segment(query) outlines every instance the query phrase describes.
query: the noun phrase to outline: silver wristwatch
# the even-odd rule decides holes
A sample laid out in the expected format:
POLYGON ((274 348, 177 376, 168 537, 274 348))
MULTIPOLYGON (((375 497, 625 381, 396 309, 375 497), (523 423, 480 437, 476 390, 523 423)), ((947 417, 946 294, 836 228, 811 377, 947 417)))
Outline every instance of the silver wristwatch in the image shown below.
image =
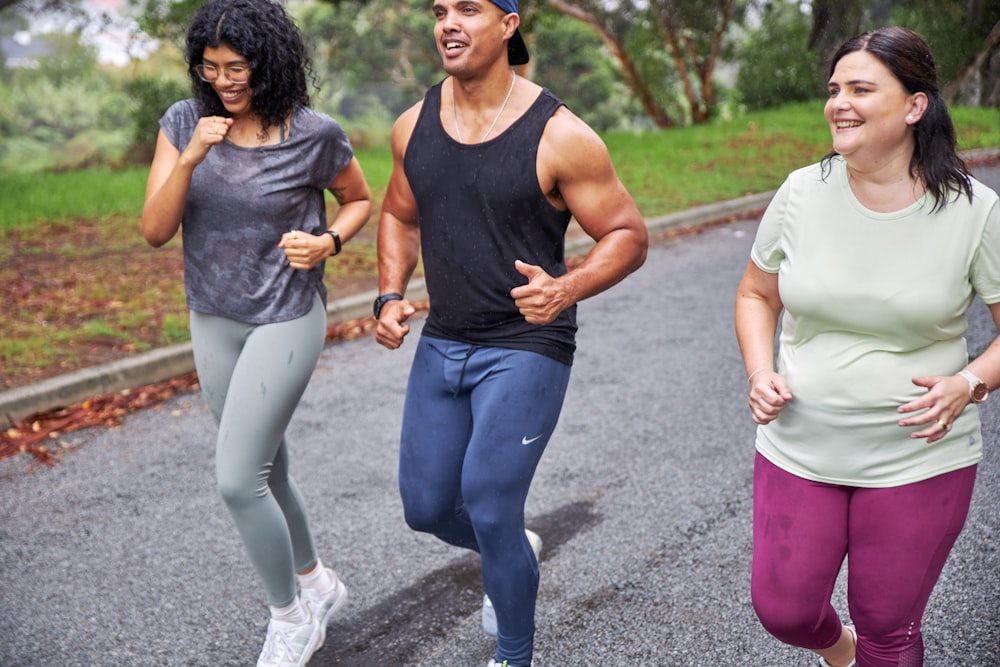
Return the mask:
POLYGON ((957 373, 969 382, 969 397, 972 402, 979 403, 985 401, 989 394, 989 388, 985 382, 968 370, 963 370, 957 373))

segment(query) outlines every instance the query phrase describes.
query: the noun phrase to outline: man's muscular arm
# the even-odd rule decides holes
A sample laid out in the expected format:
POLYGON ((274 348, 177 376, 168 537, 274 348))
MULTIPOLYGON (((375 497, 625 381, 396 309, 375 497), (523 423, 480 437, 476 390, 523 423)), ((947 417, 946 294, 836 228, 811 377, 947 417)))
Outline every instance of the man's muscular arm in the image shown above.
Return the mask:
POLYGON ((539 267, 520 262, 515 265, 517 269, 529 282, 512 290, 511 295, 528 322, 539 324, 551 322, 563 310, 612 286, 642 265, 645 259, 648 242, 646 225, 634 201, 617 176, 606 146, 595 132, 563 106, 554 114, 547 125, 539 148, 538 169, 540 184, 555 206, 562 205, 569 209, 583 230, 597 242, 581 264, 558 278, 550 276, 539 267))
MULTIPOLYGON (((379 280, 379 294, 395 293, 403 294, 419 259, 419 238, 418 215, 416 203, 403 169, 405 151, 420 111, 421 104, 417 104, 401 115, 394 125, 391 137, 393 167, 380 214, 377 245, 379 280)), ((416 310, 406 299, 387 303, 383 306, 376 329, 376 341, 390 349, 396 349, 401 345, 410 328, 406 321, 416 310)))

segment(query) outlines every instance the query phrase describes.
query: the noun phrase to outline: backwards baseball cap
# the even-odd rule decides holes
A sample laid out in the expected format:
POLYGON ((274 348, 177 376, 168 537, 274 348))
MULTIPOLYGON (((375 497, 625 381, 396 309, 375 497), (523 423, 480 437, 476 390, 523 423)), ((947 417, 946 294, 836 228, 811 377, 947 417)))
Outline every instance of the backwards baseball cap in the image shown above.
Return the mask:
MULTIPOLYGON (((529 56, 526 45, 519 29, 517 29, 508 42, 508 60, 510 65, 522 65, 529 62, 529 56)), ((518 4, 517 0, 491 0, 494 4, 507 13, 518 13, 518 4)))

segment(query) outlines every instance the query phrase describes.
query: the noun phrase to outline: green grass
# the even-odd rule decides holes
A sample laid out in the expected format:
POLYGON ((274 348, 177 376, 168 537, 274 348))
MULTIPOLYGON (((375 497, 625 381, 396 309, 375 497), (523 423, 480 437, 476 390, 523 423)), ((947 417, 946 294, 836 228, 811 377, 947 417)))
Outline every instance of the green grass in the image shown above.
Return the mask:
POLYGON ((356 155, 375 197, 380 200, 383 195, 391 173, 392 165, 391 149, 383 148, 357 149, 356 155))
MULTIPOLYGON (((644 133, 611 133, 604 137, 621 179, 628 188, 645 216, 650 217, 676 212, 691 207, 776 189, 791 170, 820 160, 830 149, 830 134, 823 116, 822 101, 797 104, 727 120, 716 120, 711 124, 644 133)), ((958 108, 951 112, 959 137, 959 150, 1000 146, 1000 125, 996 109, 958 108)))
POLYGON ((172 314, 165 317, 163 323, 163 335, 165 339, 169 344, 173 344, 185 342, 190 338, 190 334, 188 326, 189 321, 186 314, 172 314))
MULTIPOLYGON (((60 173, 0 174, 0 282, 8 286, 2 301, 7 317, 0 319, 0 367, 17 385, 124 355, 189 340, 179 240, 155 251, 145 244, 139 230, 147 167, 117 170, 101 169, 60 173)), ((704 204, 777 189, 789 171, 818 160, 829 151, 830 138, 819 101, 729 119, 719 119, 707 125, 643 133, 615 132, 604 136, 619 175, 648 219, 704 204)), ((376 220, 392 166, 388 147, 359 149, 356 154, 369 182, 376 207, 372 220, 338 260, 327 263, 327 284, 355 285, 367 281, 374 288, 376 220)), ((961 149, 1000 146, 1000 126, 995 109, 952 109, 961 149)))
POLYGON ((64 222, 80 219, 104 218, 110 215, 121 215, 137 218, 141 213, 144 196, 147 168, 113 170, 104 168, 60 173, 29 173, 3 174, 0 178, 0 231, 29 229, 41 222, 64 222))
POLYGON ((0 359, 10 359, 29 358, 36 366, 43 366, 55 363, 57 355, 53 349, 51 341, 42 337, 34 337, 29 339, 15 340, 5 338, 0 341, 0 359))
MULTIPOLYGON (((644 214, 649 217, 675 212, 689 207, 775 189, 789 171, 820 159, 829 149, 830 139, 819 102, 797 104, 704 125, 641 133, 615 132, 604 137, 621 178, 632 193, 644 214)), ((39 224, 99 218, 118 215, 137 219, 141 213, 147 168, 140 167, 120 170, 100 169, 62 173, 6 174, 0 178, 0 231, 36 229, 39 224)), ((1000 146, 1000 125, 996 109, 952 108, 952 114, 959 136, 959 149, 1000 146)), ((382 196, 392 168, 389 148, 359 149, 358 157, 378 203, 382 196)))

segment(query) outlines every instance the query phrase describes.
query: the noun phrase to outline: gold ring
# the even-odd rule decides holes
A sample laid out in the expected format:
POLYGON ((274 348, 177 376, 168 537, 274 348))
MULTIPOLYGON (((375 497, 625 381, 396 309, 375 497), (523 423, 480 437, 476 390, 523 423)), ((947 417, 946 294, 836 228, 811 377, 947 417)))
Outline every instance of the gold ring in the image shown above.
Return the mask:
POLYGON ((941 420, 938 420, 937 423, 942 429, 943 431, 947 432, 950 428, 950 426, 941 420))

